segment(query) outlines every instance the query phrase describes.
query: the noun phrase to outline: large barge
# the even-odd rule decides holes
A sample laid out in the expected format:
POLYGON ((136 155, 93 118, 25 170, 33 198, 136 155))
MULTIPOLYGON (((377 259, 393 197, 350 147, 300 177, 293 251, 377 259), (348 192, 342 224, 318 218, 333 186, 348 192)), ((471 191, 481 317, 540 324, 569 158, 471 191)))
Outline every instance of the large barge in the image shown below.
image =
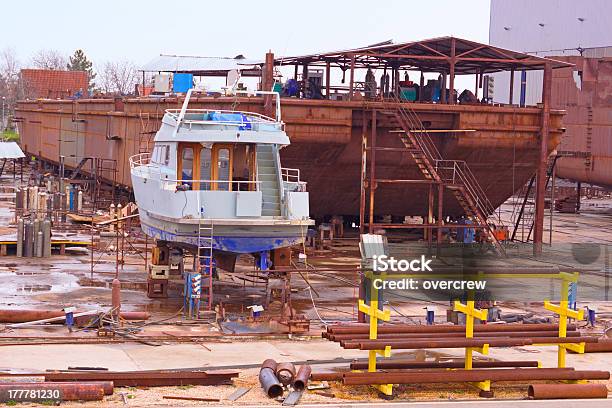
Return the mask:
MULTIPOLYGON (((521 187, 537 172, 543 180, 547 157, 557 146, 563 131, 562 122, 564 111, 550 108, 550 81, 544 80, 543 103, 536 106, 502 105, 493 104, 478 95, 487 73, 503 71, 544 70, 546 78, 551 78, 553 69, 572 66, 566 63, 449 37, 411 43, 393 44, 274 60, 270 53, 262 64, 261 88, 272 89, 280 66, 291 65, 295 67, 294 77, 303 89, 293 96, 281 98, 283 118, 291 143, 282 153, 285 166, 300 169, 302 179, 308 183, 311 216, 319 220, 334 215, 343 215, 347 221, 364 213, 364 188, 368 188, 372 157, 376 154, 374 184, 377 193, 370 206, 373 217, 390 216, 396 220, 409 216, 426 216, 432 209, 431 188, 427 181, 408 184, 385 182, 423 179, 423 171, 411 149, 406 147, 398 133, 403 132, 394 113, 397 109, 408 110, 420 125, 420 129, 409 129, 417 138, 423 134, 432 142, 443 160, 465 163, 492 208, 496 208, 521 187), (476 79, 471 99, 462 98, 455 89, 455 76, 470 75, 476 79), (316 93, 311 92, 316 83, 308 78, 318 66, 325 75, 325 82, 321 79, 316 93), (366 73, 366 81, 359 81, 366 69, 383 73, 380 88, 366 73), (348 75, 348 85, 332 85, 334 69, 348 75), (418 81, 400 81, 400 70, 408 70, 418 81), (420 90, 416 96, 403 96, 404 85, 420 90), (425 92, 432 82, 437 88, 437 100, 425 92), (431 80, 431 73, 439 74, 438 80, 431 80)), ((28 100, 19 102, 16 112, 23 150, 45 161, 58 163, 60 156, 65 156, 65 165, 75 167, 86 157, 97 157, 116 160, 116 182, 131 189, 129 156, 150 150, 152 136, 159 127, 165 109, 179 109, 185 96, 174 95, 164 97, 131 97, 69 100, 28 100)), ((198 109, 240 110, 268 114, 271 102, 262 96, 212 96, 192 97, 190 107, 198 109)), ((465 206, 452 194, 440 194, 440 206, 445 210, 437 215, 457 217, 465 213, 465 206)))

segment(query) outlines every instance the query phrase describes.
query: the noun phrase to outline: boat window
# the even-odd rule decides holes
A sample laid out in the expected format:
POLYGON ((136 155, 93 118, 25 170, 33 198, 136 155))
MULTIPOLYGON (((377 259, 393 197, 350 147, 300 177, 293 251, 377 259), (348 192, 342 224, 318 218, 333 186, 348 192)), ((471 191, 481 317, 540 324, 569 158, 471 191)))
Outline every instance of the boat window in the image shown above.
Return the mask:
POLYGON ((158 164, 167 165, 169 162, 169 146, 167 145, 156 145, 153 149, 151 162, 158 164))
POLYGON ((167 165, 169 164, 170 160, 170 146, 168 145, 163 145, 162 154, 161 156, 162 164, 167 165))
POLYGON ((206 181, 212 180, 211 173, 211 149, 206 147, 202 147, 200 154, 200 180, 202 180, 202 183, 200 183, 200 190, 211 190, 211 183, 206 181))
POLYGON ((181 180, 193 180, 193 148, 189 147, 184 147, 182 150, 181 160, 182 158, 181 173, 181 180))
POLYGON ((219 181, 217 184, 217 190, 226 191, 230 191, 230 172, 230 150, 227 148, 220 148, 217 152, 217 180, 219 181))

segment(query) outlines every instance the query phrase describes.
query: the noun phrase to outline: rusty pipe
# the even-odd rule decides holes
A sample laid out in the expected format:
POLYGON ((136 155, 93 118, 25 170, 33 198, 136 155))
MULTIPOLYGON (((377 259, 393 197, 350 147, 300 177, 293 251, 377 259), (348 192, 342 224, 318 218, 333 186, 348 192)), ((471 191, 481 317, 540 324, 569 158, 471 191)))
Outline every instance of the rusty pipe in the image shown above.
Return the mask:
POLYGON ((528 396, 532 399, 566 399, 599 398, 607 398, 608 394, 607 388, 605 384, 531 384, 528 389, 528 396))
MULTIPOLYGON (((94 384, 101 387, 104 391, 104 395, 112 395, 114 392, 114 382, 112 381, 88 381, 86 382, 79 382, 79 384, 94 384)), ((56 382, 47 382, 50 384, 76 384, 76 382, 66 381, 60 381, 56 382)))
MULTIPOLYGON (((54 318, 65 316, 65 312, 58 310, 37 310, 19 309, 13 310, 9 309, 0 310, 0 323, 21 323, 54 318)), ((148 312, 122 312, 120 315, 122 319, 129 320, 145 320, 149 319, 150 315, 148 312)), ((75 314, 79 313, 78 310, 75 314)))
POLYGON ((262 364, 261 369, 265 368, 269 368, 273 371, 276 372, 277 366, 277 362, 273 359, 266 359, 262 364))
POLYGON ((612 352, 612 339, 603 339, 599 338, 597 342, 598 343, 592 343, 585 345, 585 352, 612 352))
POLYGON ((581 371, 553 368, 519 368, 517 369, 488 369, 437 371, 430 372, 422 371, 415 372, 407 371, 399 372, 345 373, 343 377, 343 384, 348 385, 400 384, 423 383, 471 382, 478 382, 487 380, 496 381, 518 381, 541 380, 608 380, 611 374, 607 371, 581 371))
MULTIPOLYGON (((466 365, 464 361, 449 361, 445 362, 425 361, 403 360, 387 360, 379 361, 376 365, 377 369, 419 369, 452 368, 462 368, 466 365)), ((477 368, 528 367, 538 367, 538 361, 533 361, 530 360, 526 361, 473 361, 472 368, 477 368)), ((364 370, 368 368, 368 361, 353 361, 350 365, 350 370, 364 370)))
POLYGON ((310 365, 304 364, 306 365, 301 365, 298 371, 293 384, 293 388, 298 391, 301 391, 305 389, 308 383, 312 370, 310 365))
POLYGON ((91 401, 102 400, 105 394, 104 386, 94 383, 60 383, 38 382, 30 382, 26 383, 6 383, 0 384, 0 395, 6 395, 9 390, 27 390, 48 391, 52 392, 58 389, 59 393, 58 400, 69 401, 91 401))
MULTIPOLYGON (((338 372, 315 372, 311 373, 311 379, 314 381, 342 381, 345 373, 360 374, 358 373, 352 373, 349 371, 340 371, 338 372)), ((423 372, 427 373, 438 372, 449 372, 447 368, 443 365, 429 368, 427 367, 416 367, 412 370, 411 367, 404 367, 401 369, 411 369, 404 372, 414 373, 423 372)), ((561 368, 560 370, 570 371, 574 371, 574 368, 561 368)), ((475 369, 476 367, 476 362, 473 362, 475 369)), ((376 368, 381 368, 378 363, 376 368)), ((456 368, 463 368, 463 361, 461 367, 456 368)), ((454 368, 453 366, 448 368, 454 368)))
POLYGON ((296 370, 294 364, 289 362, 282 362, 278 364, 276 370, 276 375, 279 381, 285 386, 291 384, 295 378, 296 374, 296 370))
POLYGON ((530 339, 509 338, 505 339, 500 339, 464 339, 442 340, 421 339, 417 341, 413 339, 407 340, 364 340, 344 341, 340 343, 343 348, 350 349, 373 350, 384 349, 386 345, 394 349, 416 349, 439 348, 452 348, 475 347, 482 347, 485 343, 492 347, 508 347, 523 346, 532 344, 530 339))
POLYGON ((261 368, 259 375, 259 380, 262 387, 269 398, 275 398, 281 396, 283 393, 283 388, 275 374, 273 370, 269 368, 261 368))
MULTIPOLYGON (((451 332, 447 333, 400 333, 378 334, 377 339, 397 339, 420 338, 429 337, 437 339, 442 338, 465 338, 465 333, 459 332, 451 332)), ((534 337, 558 337, 558 331, 523 331, 521 332, 480 332, 474 333, 474 337, 534 337)), ((369 333, 349 334, 338 334, 324 333, 323 337, 336 342, 346 340, 369 339, 369 333)), ((567 337, 579 337, 581 332, 575 331, 571 331, 567 333, 567 337)))
MULTIPOLYGON (((401 333, 437 333, 460 332, 465 332, 466 328, 464 325, 447 325, 431 326, 403 324, 383 324, 378 327, 378 334, 401 333)), ((500 324, 474 325, 474 332, 504 332, 527 331, 558 331, 559 328, 558 324, 518 324, 513 323, 509 324, 500 324)), ((327 327, 327 332, 335 334, 350 334, 369 333, 369 324, 363 324, 353 323, 342 325, 333 325, 327 327)), ((566 330, 571 331, 576 330, 576 324, 569 324, 566 330)))
POLYGON ((339 372, 317 372, 311 373, 311 374, 310 378, 314 381, 342 381, 343 377, 343 376, 346 371, 343 371, 339 372))

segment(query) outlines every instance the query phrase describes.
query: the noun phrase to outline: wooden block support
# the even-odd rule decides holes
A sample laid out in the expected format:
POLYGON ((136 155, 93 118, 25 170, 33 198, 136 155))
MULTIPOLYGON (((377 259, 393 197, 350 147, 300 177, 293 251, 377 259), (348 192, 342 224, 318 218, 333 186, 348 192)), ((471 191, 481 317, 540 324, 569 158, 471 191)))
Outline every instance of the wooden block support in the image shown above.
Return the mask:
POLYGON ((289 266, 291 265, 291 247, 286 247, 284 248, 279 248, 272 250, 273 268, 289 266))
POLYGON ((153 247, 152 251, 152 255, 151 262, 154 265, 168 265, 169 261, 169 248, 164 246, 162 247, 153 247))

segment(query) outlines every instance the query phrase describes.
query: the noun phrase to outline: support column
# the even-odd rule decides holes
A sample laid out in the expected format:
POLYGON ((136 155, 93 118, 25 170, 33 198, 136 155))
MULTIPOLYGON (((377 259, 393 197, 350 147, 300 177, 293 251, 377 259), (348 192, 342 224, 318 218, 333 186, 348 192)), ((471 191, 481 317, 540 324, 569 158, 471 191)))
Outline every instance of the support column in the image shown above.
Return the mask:
POLYGON ((475 88, 474 94, 476 98, 477 100, 478 98, 480 85, 480 81, 479 74, 477 71, 476 75, 475 88))
POLYGON ((455 68, 456 42, 455 38, 451 38, 450 66, 449 75, 449 99, 448 104, 455 104, 454 80, 455 74, 455 68))
POLYGON ((369 226, 368 231, 371 235, 374 231, 373 227, 374 221, 374 205, 375 191, 377 187, 375 167, 376 163, 376 140, 377 132, 376 111, 375 109, 372 110, 371 127, 371 135, 370 158, 370 169, 369 188, 370 192, 369 215, 369 226))
POLYGON ((428 247, 431 247, 432 240, 433 234, 433 230, 430 225, 433 225, 434 200, 433 184, 429 184, 428 201, 428 213, 426 222, 428 226, 425 230, 427 234, 428 247))
POLYGON ((360 235, 364 233, 365 227, 365 213, 367 181, 366 179, 367 169, 367 124, 366 113, 365 108, 362 112, 362 152, 361 163, 360 204, 360 216, 359 229, 360 235))
POLYGON ((306 62, 303 66, 302 78, 303 84, 302 90, 303 94, 303 98, 306 98, 307 93, 308 81, 308 65, 306 62))
POLYGON ((355 54, 351 55, 350 75, 349 84, 349 100, 352 100, 354 88, 354 80, 355 60, 355 54))
POLYGON ((549 243, 552 247, 553 235, 553 218, 555 203, 555 189, 556 167, 556 159, 551 170, 551 187, 550 202, 549 225, 549 243))
POLYGON ((534 256, 541 255, 542 251, 544 216, 545 197, 546 183, 546 172, 548 153, 548 148, 550 125, 550 105, 552 81, 552 67, 550 63, 546 63, 544 70, 542 98, 542 117, 540 137, 540 148, 537 165, 536 178, 536 192, 534 224, 534 241, 533 252, 534 256))
POLYGON ((438 183, 438 200, 437 223, 437 243, 439 246, 442 242, 442 233, 443 211, 443 197, 444 187, 443 183, 438 183))
POLYGON ((512 105, 513 103, 513 98, 514 80, 514 73, 515 71, 513 67, 510 72, 510 77, 509 96, 509 104, 512 105))
MULTIPOLYGON (((272 91, 274 80, 273 76, 274 70, 274 54, 270 51, 267 52, 265 58, 264 70, 262 72, 262 91, 272 91)), ((275 115, 275 110, 271 95, 264 95, 263 99, 264 103, 264 111, 267 116, 274 117, 275 115)))
POLYGON ((330 94, 330 79, 331 67, 331 63, 328 61, 326 64, 326 75, 326 96, 329 100, 330 94))
POLYGON ((425 82, 424 73, 423 71, 420 72, 419 93, 418 101, 421 102, 423 101, 423 90, 425 82))
POLYGON ((447 84, 446 77, 446 72, 442 72, 441 75, 441 82, 440 99, 440 103, 447 103, 447 99, 446 82, 447 84))

